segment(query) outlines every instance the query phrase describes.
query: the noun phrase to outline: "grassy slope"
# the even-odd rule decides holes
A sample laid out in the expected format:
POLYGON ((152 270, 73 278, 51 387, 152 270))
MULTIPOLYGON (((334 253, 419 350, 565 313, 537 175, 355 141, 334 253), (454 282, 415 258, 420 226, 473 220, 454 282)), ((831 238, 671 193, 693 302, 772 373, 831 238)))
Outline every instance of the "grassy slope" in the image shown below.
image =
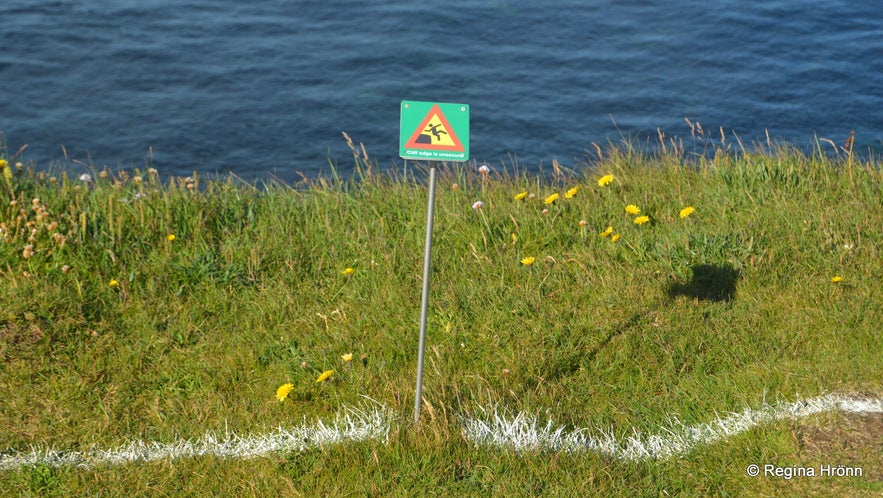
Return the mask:
MULTIPOLYGON (((153 174, 94 175, 94 184, 22 170, 0 186, 8 201, 0 205, 0 302, 0 445, 14 451, 42 445, 68 450, 117 445, 134 438, 165 441, 228 429, 245 434, 308 418, 327 418, 365 394, 392 408, 401 419, 388 444, 367 443, 242 462, 200 459, 92 470, 34 468, 7 471, 0 488, 14 494, 148 490, 176 495, 237 489, 247 494, 358 490, 386 494, 424 488, 448 494, 598 490, 601 494, 647 492, 762 493, 792 489, 799 494, 843 485, 853 493, 881 491, 883 484, 875 479, 788 481, 744 477, 747 463, 810 463, 789 423, 764 428, 668 462, 620 463, 594 455, 524 454, 472 448, 459 437, 458 418, 484 405, 545 415, 560 423, 630 435, 632 428, 653 433, 673 415, 688 425, 773 399, 841 392, 883 394, 883 346, 879 337, 883 187, 879 164, 806 156, 785 147, 763 153, 726 154, 689 166, 673 154, 650 156, 612 146, 592 168, 543 179, 522 173, 483 176, 470 168, 443 169, 438 185, 423 424, 417 431, 406 429, 412 406, 427 188, 410 176, 362 174, 360 182, 322 181, 292 189, 273 184, 261 191, 231 180, 188 188, 183 178, 162 182, 153 174), (688 294, 713 292, 715 284, 689 283, 698 264, 735 281, 731 300, 699 300, 688 294), (652 222, 635 226, 624 205, 636 203, 652 222), (285 404, 272 399, 275 388, 286 381, 296 386, 285 404), (597 234, 610 225, 621 237, 616 243, 597 234), (331 381, 316 384, 318 373, 335 368, 331 381), (604 172, 617 178, 605 188, 596 183, 604 172), (683 220, 677 212, 689 204, 697 211, 683 220), (535 193, 536 199, 513 200, 520 191, 535 193), (542 200, 555 191, 562 197, 548 206, 542 200), (25 260, 22 249, 30 242, 35 253, 25 260), (526 255, 537 258, 532 267, 519 263, 526 255), (580 189, 570 200, 562 194, 575 185, 580 189), (339 356, 351 352, 356 360, 346 364, 339 356)), ((833 463, 881 467, 879 454, 856 451, 833 463)))

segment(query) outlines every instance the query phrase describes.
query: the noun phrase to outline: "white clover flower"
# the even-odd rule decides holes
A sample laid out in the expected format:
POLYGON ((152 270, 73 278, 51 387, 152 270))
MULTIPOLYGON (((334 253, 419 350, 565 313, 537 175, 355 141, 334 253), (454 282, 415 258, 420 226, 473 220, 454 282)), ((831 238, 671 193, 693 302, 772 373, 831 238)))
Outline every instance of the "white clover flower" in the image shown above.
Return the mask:
POLYGON ((86 173, 82 173, 84 174, 80 175, 79 180, 86 183, 92 183, 93 180, 90 174, 86 173))
POLYGON ((490 170, 490 168, 486 164, 479 167, 478 170, 481 174, 485 175, 489 174, 490 170))
POLYGON ((472 206, 473 209, 476 210, 480 210, 484 205, 485 204, 481 201, 476 201, 472 206))

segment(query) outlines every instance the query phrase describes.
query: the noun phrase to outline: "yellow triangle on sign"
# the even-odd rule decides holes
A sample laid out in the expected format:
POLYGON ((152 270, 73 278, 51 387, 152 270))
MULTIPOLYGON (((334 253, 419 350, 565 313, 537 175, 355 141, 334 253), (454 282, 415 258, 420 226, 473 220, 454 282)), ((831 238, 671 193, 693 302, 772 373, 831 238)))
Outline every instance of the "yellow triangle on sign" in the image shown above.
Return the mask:
POLYGON ((429 137, 433 145, 454 146, 456 145, 449 132, 439 117, 435 112, 424 127, 421 134, 429 137))

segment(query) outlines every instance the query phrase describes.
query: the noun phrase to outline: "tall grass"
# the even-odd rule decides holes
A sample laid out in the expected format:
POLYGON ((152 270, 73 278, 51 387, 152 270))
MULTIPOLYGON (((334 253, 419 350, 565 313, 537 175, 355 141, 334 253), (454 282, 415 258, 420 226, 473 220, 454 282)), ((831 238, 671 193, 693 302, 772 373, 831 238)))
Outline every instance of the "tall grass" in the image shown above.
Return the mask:
MULTIPOLYGON (((883 185, 879 163, 842 151, 838 156, 781 145, 695 154, 661 138, 664 149, 648 152, 630 143, 597 148, 597 159, 569 170, 556 163, 548 177, 500 167, 483 175, 474 164, 441 164, 438 184, 422 423, 409 427, 413 395, 427 191, 421 167, 379 174, 367 154, 354 147, 355 177, 306 179, 294 186, 272 181, 258 187, 234 179, 162 178, 154 170, 88 171, 86 176, 5 163, 0 206, 0 444, 10 456, 37 446, 73 452, 141 440, 168 442, 228 431, 242 435, 333 416, 367 396, 393 411, 394 424, 388 440, 291 452, 246 463, 209 456, 88 470, 35 466, 6 470, 1 488, 12 494, 207 494, 237 490, 253 495, 352 492, 368 494, 564 494, 574 490, 602 494, 727 494, 824 490, 830 479, 795 484, 745 476, 746 463, 809 464, 819 457, 804 452, 790 422, 777 422, 669 462, 613 462, 602 456, 476 448, 461 436, 464 417, 483 408, 505 408, 620 437, 656 432, 676 418, 685 425, 705 424, 717 413, 733 413, 770 402, 830 392, 883 395, 881 258, 883 185), (624 207, 634 203, 650 220, 640 226, 624 207), (273 395, 284 382, 294 385, 283 403, 273 395)), ((867 478, 836 481, 853 493, 881 491, 883 482, 867 478)), ((880 468, 880 457, 855 451, 842 455, 856 465, 880 468)))

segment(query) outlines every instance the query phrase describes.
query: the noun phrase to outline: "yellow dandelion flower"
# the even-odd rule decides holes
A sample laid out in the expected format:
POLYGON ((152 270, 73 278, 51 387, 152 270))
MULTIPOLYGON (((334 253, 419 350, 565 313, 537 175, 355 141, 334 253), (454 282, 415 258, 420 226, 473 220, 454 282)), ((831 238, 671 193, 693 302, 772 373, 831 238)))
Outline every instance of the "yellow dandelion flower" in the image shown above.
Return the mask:
POLYGON ((355 271, 355 269, 351 267, 348 267, 341 271, 342 276, 343 275, 350 275, 354 273, 355 271))
POLYGON ((618 234, 613 234, 610 240, 615 243, 616 242, 620 239, 621 235, 617 233, 618 234))
POLYGON ((843 281, 843 277, 842 276, 836 275, 831 278, 831 282, 834 283, 838 283, 843 281))
POLYGON ((608 227, 598 235, 601 237, 606 237, 611 235, 613 231, 613 227, 612 226, 608 226, 608 227))
POLYGON ((294 386, 290 383, 286 383, 278 387, 276 391, 275 397, 280 402, 284 402, 292 391, 294 386))
POLYGON ((635 215, 639 213, 641 211, 639 207, 635 205, 631 204, 630 204, 625 207, 625 211, 629 214, 635 215))
POLYGON ((119 286, 119 281, 115 279, 111 279, 109 282, 109 286, 111 287, 115 287, 119 286))
POLYGON ((524 265, 528 266, 533 265, 535 261, 535 257, 531 256, 530 256, 522 259, 521 258, 521 263, 524 265))
POLYGON ((353 358, 353 354, 351 353, 347 353, 342 355, 341 354, 341 358, 344 362, 348 362, 352 361, 353 358))
POLYGON ((546 204, 550 204, 554 202, 559 198, 559 194, 557 193, 553 193, 544 200, 545 205, 546 204))
POLYGON ((514 200, 521 200, 525 199, 528 195, 528 192, 526 191, 522 191, 514 196, 514 200))
POLYGON ((334 372, 334 370, 328 370, 319 375, 319 376, 316 381, 316 383, 320 383, 325 381, 329 378, 331 377, 334 372))
POLYGON ((6 168, 7 164, 8 164, 6 160, 4 159, 0 159, 0 169, 5 168, 6 168))
POLYGON ((568 190, 565 194, 565 199, 570 199, 574 197, 578 191, 578 187, 574 185, 574 187, 568 190))
POLYGON ((691 215, 695 210, 695 208, 691 206, 688 206, 679 211, 679 217, 681 218, 685 218, 691 215))
POLYGON ((175 240, 176 238, 177 237, 173 234, 169 234, 166 236, 166 240, 170 242, 175 240))
POLYGON ((645 216, 640 216, 636 218, 635 217, 634 223, 640 225, 644 224, 650 221, 650 220, 649 216, 643 215, 645 216))
POLYGON ((609 174, 602 176, 598 181, 598 186, 602 186, 600 187, 606 186, 613 182, 615 178, 613 174, 609 174))

